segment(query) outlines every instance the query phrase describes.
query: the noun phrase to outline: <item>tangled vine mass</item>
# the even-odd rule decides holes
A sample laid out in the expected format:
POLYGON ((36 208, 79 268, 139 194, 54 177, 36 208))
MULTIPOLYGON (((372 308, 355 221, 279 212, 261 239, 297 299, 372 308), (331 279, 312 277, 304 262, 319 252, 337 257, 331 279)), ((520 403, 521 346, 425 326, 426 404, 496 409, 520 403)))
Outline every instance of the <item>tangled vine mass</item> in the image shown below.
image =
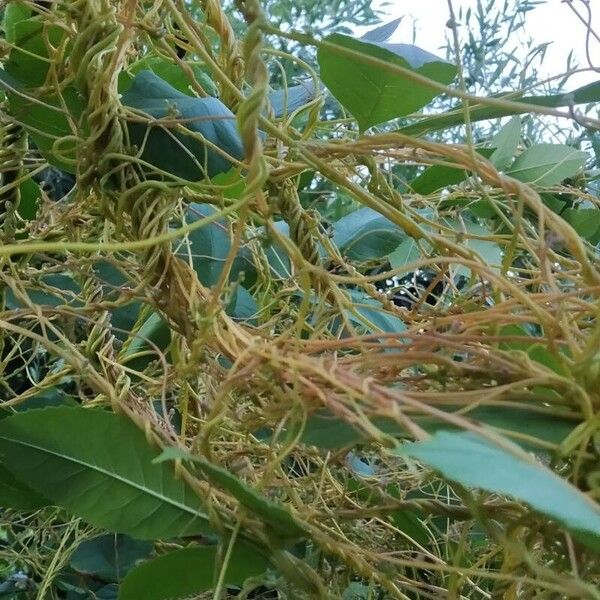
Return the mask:
POLYGON ((415 47, 387 42, 394 25, 375 28, 361 39, 337 33, 322 39, 272 25, 257 0, 239 0, 227 12, 218 0, 53 0, 3 2, 0 132, 1 209, 0 420, 0 588, 19 598, 113 598, 139 600, 170 598, 600 598, 600 218, 591 151, 558 144, 527 144, 518 114, 537 119, 568 119, 594 137, 600 122, 577 107, 600 100, 599 82, 560 96, 471 96, 459 66, 415 47), (122 549, 117 574, 100 575, 84 561, 105 543, 122 549), (504 115, 511 118, 498 136, 476 140, 475 123, 504 115), (465 125, 465 143, 448 142, 435 133, 454 125, 465 125), (454 111, 418 112, 441 94, 453 100, 454 111), (311 49, 313 64, 281 49, 279 39, 311 49))

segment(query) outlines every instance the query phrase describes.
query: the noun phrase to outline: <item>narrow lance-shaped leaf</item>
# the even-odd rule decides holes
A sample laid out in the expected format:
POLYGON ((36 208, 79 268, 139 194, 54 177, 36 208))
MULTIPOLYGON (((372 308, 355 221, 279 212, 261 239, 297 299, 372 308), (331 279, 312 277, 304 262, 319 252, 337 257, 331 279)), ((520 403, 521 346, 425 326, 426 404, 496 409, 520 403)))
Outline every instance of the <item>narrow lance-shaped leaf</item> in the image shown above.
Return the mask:
MULTIPOLYGON (((493 97, 498 98, 505 97, 510 100, 519 102, 524 105, 523 109, 507 108, 500 108, 481 105, 471 106, 469 112, 471 122, 478 122, 518 114, 527 114, 527 105, 533 105, 550 108, 568 107, 573 105, 591 103, 600 101, 600 80, 582 87, 568 93, 544 96, 535 96, 519 97, 512 93, 498 95, 493 97)), ((402 134, 415 136, 456 126, 464 125, 464 109, 461 105, 456 108, 438 115, 424 117, 415 123, 405 126, 398 130, 402 134)))
POLYGON ((511 162, 517 150, 521 135, 521 118, 515 116, 508 121, 496 135, 492 138, 492 146, 496 147, 490 158, 490 162, 499 170, 505 169, 511 162))
POLYGON ((240 502, 240 504, 257 515, 281 536, 286 537, 301 537, 305 535, 304 527, 292 515, 284 506, 271 500, 249 487, 228 470, 212 463, 202 456, 192 455, 177 448, 167 448, 155 461, 160 462, 179 459, 190 461, 198 465, 203 473, 209 481, 227 491, 240 502))

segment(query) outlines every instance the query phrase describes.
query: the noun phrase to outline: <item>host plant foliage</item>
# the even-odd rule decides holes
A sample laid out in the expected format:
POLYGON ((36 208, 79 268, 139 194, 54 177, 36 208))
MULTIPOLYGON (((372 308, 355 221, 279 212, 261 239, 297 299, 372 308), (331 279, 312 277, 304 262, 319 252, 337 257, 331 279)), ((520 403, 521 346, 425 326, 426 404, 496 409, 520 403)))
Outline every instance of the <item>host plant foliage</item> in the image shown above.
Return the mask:
MULTIPOLYGON (((3 6, 1 144, 0 481, 0 595, 11 598, 158 600, 193 598, 600 598, 600 210, 593 147, 555 144, 525 137, 521 119, 570 119, 594 141, 600 81, 562 94, 470 95, 460 65, 415 46, 387 41, 398 23, 383 24, 359 40, 340 31, 316 38, 300 30, 315 26, 310 2, 295 23, 281 21, 288 8, 248 0, 235 2, 235 27, 219 1, 147 0, 4 1, 3 6), (507 116, 495 134, 475 145, 472 124, 507 116), (466 123, 466 143, 441 143, 439 132, 466 123), (421 110, 442 97, 455 108, 444 115, 421 110)), ((364 2, 343 19, 370 22, 375 16, 364 2)), ((323 26, 337 28, 347 6, 338 15, 323 26)))

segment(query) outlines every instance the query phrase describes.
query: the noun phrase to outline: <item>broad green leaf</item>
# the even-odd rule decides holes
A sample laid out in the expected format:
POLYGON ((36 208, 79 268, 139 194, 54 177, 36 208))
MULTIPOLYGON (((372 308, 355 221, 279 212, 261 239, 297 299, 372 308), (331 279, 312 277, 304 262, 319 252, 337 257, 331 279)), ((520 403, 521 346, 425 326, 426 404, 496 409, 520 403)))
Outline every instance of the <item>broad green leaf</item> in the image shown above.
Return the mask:
POLYGON ((355 260, 368 260, 385 256, 391 252, 406 238, 406 234, 394 223, 371 208, 363 207, 343 217, 334 224, 334 234, 333 241, 342 253, 350 259, 355 260))
MULTIPOLYGON (((94 270, 97 277, 102 286, 105 301, 118 301, 121 297, 121 291, 124 286, 130 286, 131 283, 127 276, 114 266, 111 262, 101 260, 94 264, 94 270)), ((129 333, 137 323, 142 305, 139 301, 132 299, 129 301, 121 304, 110 312, 111 324, 116 337, 122 340, 127 339, 129 333)))
MULTIPOLYGON (((71 160, 75 161, 75 146, 73 140, 63 140, 67 136, 73 136, 74 132, 57 96, 43 96, 44 105, 24 100, 21 95, 9 94, 11 115, 23 123, 29 134, 44 157, 50 164, 66 172, 75 174, 76 166, 71 160), (54 143, 58 140, 62 140, 59 145, 60 155, 68 158, 69 162, 63 161, 53 149, 54 143)), ((82 98, 73 87, 66 87, 62 92, 62 98, 74 122, 79 121, 85 107, 82 98)), ((83 125, 80 133, 84 130, 83 125)))
POLYGON ((25 20, 31 17, 31 8, 27 6, 23 1, 8 1, 8 5, 4 8, 4 14, 2 23, 5 34, 6 41, 10 43, 15 43, 17 38, 16 25, 20 22, 25 20))
MULTIPOLYGON (((37 305, 55 307, 67 305, 72 306, 82 306, 81 298, 77 296, 80 292, 80 287, 77 283, 70 275, 62 273, 40 274, 37 280, 32 278, 31 281, 23 282, 24 292, 29 298, 31 302, 37 305)), ((25 303, 13 293, 12 289, 7 289, 5 302, 8 309, 15 309, 24 307, 25 303)))
POLYGON ((281 117, 290 114, 316 98, 317 94, 317 90, 313 80, 306 80, 301 84, 272 91, 268 95, 269 104, 275 117, 281 117))
POLYGON ((344 591, 342 595, 341 600, 369 600, 371 597, 371 587, 358 582, 351 582, 348 586, 344 591))
MULTIPOLYGON (((119 90, 122 94, 130 87, 136 75, 143 71, 151 71, 158 77, 177 90, 187 95, 192 95, 192 89, 188 75, 180 66, 171 60, 158 56, 148 56, 132 64, 127 70, 122 72, 119 77, 119 90)), ((188 62, 187 64, 193 74, 195 79, 210 96, 218 97, 218 90, 209 75, 200 64, 188 62)))
MULTIPOLYGON (((476 254, 487 267, 495 271, 499 271, 502 263, 502 248, 494 241, 476 238, 491 236, 491 232, 477 222, 470 221, 465 219, 461 220, 450 218, 445 218, 440 220, 440 224, 455 231, 457 237, 457 241, 476 254)), ((455 275, 467 277, 471 277, 471 271, 468 267, 458 264, 453 268, 455 275)), ((449 233, 444 232, 446 236, 449 233)))
MULTIPOLYGON (((325 410, 320 410, 308 417, 305 424, 300 441, 305 444, 325 449, 330 449, 350 447, 358 443, 368 441, 360 431, 349 423, 325 410)), ((402 434, 402 430, 398 424, 391 419, 381 418, 375 418, 370 421, 383 432, 391 435, 402 434)))
POLYGON ((135 567, 137 562, 149 556, 154 548, 154 543, 147 541, 137 540, 122 534, 105 534, 82 542, 71 556, 70 563, 71 568, 81 574, 89 575, 107 582, 119 583, 131 569, 135 567))
MULTIPOLYGON (((554 108, 591 103, 600 101, 600 81, 584 86, 568 93, 553 95, 520 97, 511 92, 494 97, 500 98, 504 97, 525 104, 554 108)), ((464 125, 464 108, 460 104, 457 108, 434 116, 429 116, 422 118, 415 123, 404 127, 398 130, 402 134, 415 136, 456 126, 464 125)), ((520 110, 481 106, 474 106, 470 104, 470 122, 478 122, 518 114, 526 113, 527 109, 520 110)))
POLYGON ((10 470, 0 463, 0 507, 4 509, 10 508, 21 511, 31 511, 39 509, 50 504, 45 498, 20 481, 10 470))
POLYGON ((495 149, 490 158, 490 162, 499 170, 505 170, 511 163, 517 150, 521 136, 521 117, 515 116, 508 121, 492 139, 492 145, 495 149))
POLYGON ((192 462, 197 465, 201 471, 212 484, 217 485, 228 492, 239 501, 241 505, 257 515, 280 535, 284 537, 303 537, 306 533, 303 526, 297 522, 288 510, 282 505, 270 500, 248 486, 227 469, 212 463, 200 455, 192 455, 176 448, 171 447, 164 450, 162 454, 155 461, 159 463, 179 459, 192 462))
POLYGON ((503 336, 528 336, 529 340, 504 340, 499 343, 499 348, 503 350, 516 350, 524 353, 532 360, 562 376, 568 375, 568 371, 565 367, 562 355, 569 356, 569 352, 564 348, 558 355, 555 351, 550 351, 547 346, 543 345, 536 336, 536 332, 531 330, 531 326, 519 325, 512 324, 500 328, 499 333, 503 336))
MULTIPOLYGON (((42 390, 17 405, 13 408, 14 412, 23 412, 29 410, 60 406, 77 406, 80 404, 71 396, 59 387, 55 387, 42 390)), ((14 413, 7 410, 0 413, 0 419, 5 412, 7 417, 14 413)))
MULTIPOLYGON (((499 245, 495 242, 487 240, 482 240, 469 238, 465 241, 465 245, 479 256, 485 265, 498 272, 502 263, 502 251, 499 245)), ((470 268, 460 265, 456 269, 456 273, 459 275, 469 276, 471 272, 470 268)))
POLYGON ((560 214, 575 230, 579 235, 593 244, 597 244, 600 240, 600 210, 597 208, 567 208, 560 214))
POLYGON ((569 146, 543 143, 532 146, 519 155, 507 171, 508 175, 523 182, 535 184, 541 186, 550 186, 559 183, 568 177, 575 175, 584 165, 587 158, 587 154, 569 146))
POLYGON ((396 454, 409 456, 420 461, 449 479, 468 487, 477 488, 511 497, 528 505, 534 510, 556 520, 582 542, 600 551, 600 506, 584 495, 578 489, 559 477, 529 455, 521 452, 511 451, 493 445, 480 436, 469 432, 450 432, 440 431, 427 441, 409 444, 396 450, 396 454))
POLYGON ((553 371, 559 374, 559 375, 568 376, 568 373, 555 354, 549 351, 548 348, 538 343, 530 346, 527 350, 529 357, 553 371))
POLYGON ((241 198, 245 190, 245 179, 238 169, 232 169, 225 173, 221 173, 210 179, 213 186, 219 186, 219 192, 222 193, 224 198, 233 199, 237 199, 241 198))
MULTIPOLYGON (((462 183, 470 174, 463 169, 459 169, 442 165, 432 165, 412 181, 410 185, 413 191, 419 194, 426 195, 445 187, 462 183)), ((481 155, 487 158, 493 154, 494 150, 490 148, 481 148, 475 150, 481 155)))
MULTIPOLYGON (((452 230, 456 232, 457 241, 479 256, 483 264, 498 272, 502 261, 502 249, 496 242, 477 238, 491 236, 491 232, 478 223, 464 219, 461 221, 451 218, 438 219, 439 225, 452 230)), ((422 257, 418 247, 412 238, 408 238, 388 255, 392 268, 399 268, 411 262, 417 261, 422 257)), ((469 277, 471 273, 469 268, 458 263, 453 269, 454 275, 469 277)), ((431 225, 425 224, 421 226, 426 230, 438 229, 431 225)), ((453 235, 444 230, 444 235, 453 235)), ((424 243, 425 249, 429 245, 424 243)))
MULTIPOLYGON (((353 114, 362 130, 398 117, 407 115, 421 108, 430 102, 439 92, 428 87, 414 82, 401 75, 361 61, 359 57, 354 58, 328 47, 321 47, 317 53, 323 82, 340 103, 353 114)), ((370 43, 339 34, 335 34, 327 37, 325 41, 365 56, 377 58, 391 64, 411 70, 439 83, 448 84, 455 78, 456 68, 445 61, 414 46, 395 44, 370 43)))
POLYGON ((236 124, 235 115, 219 100, 213 97, 197 98, 190 97, 174 88, 151 71, 142 71, 136 76, 128 90, 122 96, 122 104, 148 115, 148 123, 140 123, 131 118, 127 124, 131 140, 140 150, 142 159, 166 173, 191 181, 199 181, 229 171, 233 165, 229 157, 239 160, 244 159, 244 150, 236 124), (200 135, 209 145, 179 130, 181 126, 189 131, 200 135), (162 124, 159 119, 166 119, 162 124))
POLYGON ((8 73, 4 69, 0 69, 0 89, 10 92, 12 90, 21 90, 22 86, 20 82, 8 73))
POLYGON ((118 600, 119 585, 115 583, 109 583, 89 577, 83 576, 70 569, 68 570, 63 570, 55 580, 56 587, 67 594, 64 600, 118 600))
MULTIPOLYGON (((215 285, 218 281, 225 262, 231 250, 230 226, 228 219, 218 219, 190 233, 188 237, 189 243, 189 248, 184 245, 179 247, 178 255, 184 259, 191 253, 193 266, 201 283, 207 286, 215 285)), ((191 203, 186 212, 186 222, 191 223, 216 213, 216 209, 209 205, 191 203)), ((232 267, 231 278, 236 279, 242 270, 254 268, 250 258, 243 252, 232 267)))
POLYGON ((45 23, 34 17, 24 20, 19 20, 14 25, 13 31, 15 47, 11 51, 8 60, 5 65, 6 72, 16 79, 25 88, 36 88, 45 84, 49 69, 48 50, 45 40, 46 35, 51 45, 56 45, 63 39, 64 31, 59 27, 45 23))
MULTIPOLYGON (((497 430, 520 445, 528 449, 539 447, 534 440, 560 445, 575 428, 579 422, 567 416, 562 416, 548 413, 541 407, 486 406, 482 405, 470 410, 466 410, 459 406, 445 408, 449 412, 455 412, 465 418, 497 430), (532 438, 531 444, 522 439, 522 435, 532 438)), ((451 430, 456 428, 447 422, 440 419, 429 417, 419 417, 414 420, 430 434, 441 430, 451 430)))
POLYGON ((226 313, 236 320, 257 324, 256 318, 259 308, 254 298, 246 288, 240 285, 236 285, 232 294, 231 293, 230 301, 226 308, 226 313))
POLYGON ((363 437, 360 431, 338 417, 330 414, 325 411, 320 411, 307 418, 300 441, 304 444, 324 449, 331 449, 348 447, 352 446, 361 441, 363 437))
POLYGON ((124 363, 129 368, 140 371, 147 367, 150 362, 158 358, 154 345, 160 350, 165 350, 169 345, 171 341, 171 332, 167 322, 157 313, 152 312, 137 332, 124 353, 124 363))
POLYGON ((17 211, 20 217, 26 221, 30 221, 36 218, 39 205, 39 200, 41 195, 41 191, 39 186, 36 182, 29 178, 22 182, 19 187, 20 195, 20 199, 17 211))
POLYGON ((390 514, 390 517, 395 527, 402 531, 414 541, 423 546, 427 545, 430 541, 430 536, 426 528, 423 524, 420 517, 415 511, 409 510, 399 510, 390 514))
POLYGON ((393 252, 388 255, 388 260, 392 269, 402 268, 405 265, 418 261, 422 256, 421 252, 415 240, 409 237, 402 242, 393 252))
POLYGON ((565 207, 566 203, 555 196, 556 195, 545 193, 541 193, 540 197, 545 205, 549 207, 552 211, 560 215, 565 207))
POLYGON ((370 297, 365 293, 355 290, 347 290, 353 301, 354 310, 347 311, 348 318, 352 320, 353 322, 366 328, 369 333, 383 332, 388 333, 405 331, 407 328, 404 322, 397 316, 392 314, 383 307, 381 303, 370 297))
POLYGON ((177 478, 169 465, 153 463, 160 450, 149 445, 143 432, 125 417, 97 409, 86 409, 79 407, 58 407, 31 410, 0 421, 0 451, 5 465, 21 480, 56 504, 96 526, 116 533, 126 533, 140 539, 181 536, 209 532, 208 522, 199 499, 183 481, 177 478))
MULTIPOLYGON (((46 24, 34 17, 16 22, 13 29, 16 47, 12 49, 5 65, 6 72, 17 84, 11 86, 22 93, 9 93, 10 114, 25 126, 36 145, 50 163, 68 172, 75 173, 75 165, 61 160, 51 149, 55 141, 75 133, 72 129, 59 97, 45 92, 41 95, 36 88, 45 84, 49 68, 49 56, 46 38, 54 48, 61 46, 65 32, 60 26, 46 24), (27 100, 27 96, 39 98, 44 104, 27 100)), ((74 122, 78 121, 85 107, 84 100, 71 85, 62 89, 62 99, 74 122)), ((62 155, 75 159, 74 147, 62 144, 60 150, 62 155)))
MULTIPOLYGON (((128 574, 123 581, 119 593, 119 600, 177 600, 194 597, 213 588, 220 573, 221 567, 217 559, 217 546, 205 546, 203 547, 190 547, 169 553, 142 564, 128 574)), ((241 586, 247 578, 261 575, 269 566, 269 561, 254 546, 238 541, 233 548, 226 572, 224 582, 229 585, 241 586)))

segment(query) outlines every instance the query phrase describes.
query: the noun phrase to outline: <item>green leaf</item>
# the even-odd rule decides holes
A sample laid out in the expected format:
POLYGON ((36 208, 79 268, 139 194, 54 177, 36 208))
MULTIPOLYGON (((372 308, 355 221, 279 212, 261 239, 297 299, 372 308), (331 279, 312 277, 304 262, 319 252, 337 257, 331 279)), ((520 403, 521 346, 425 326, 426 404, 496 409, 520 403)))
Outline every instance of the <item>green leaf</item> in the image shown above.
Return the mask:
MULTIPOLYGON (((40 275, 37 281, 31 280, 24 283, 24 291, 33 303, 40 306, 48 306, 55 307, 67 305, 71 306, 82 306, 81 299, 77 296, 80 292, 80 287, 77 283, 70 275, 62 273, 46 273, 40 275)), ((24 307, 25 303, 16 296, 11 289, 7 289, 6 294, 6 307, 12 310, 24 307)))
POLYGON ((182 480, 177 479, 169 465, 152 463, 160 451, 149 445, 143 432, 125 417, 101 410, 70 407, 58 407, 31 410, 0 421, 0 450, 5 464, 19 479, 63 508, 96 526, 116 533, 126 533, 140 539, 181 536, 209 532, 207 517, 203 512, 200 500, 182 480))
POLYGON ((366 32, 361 38, 364 41, 373 43, 386 42, 396 30, 402 18, 398 18, 394 20, 366 32))
MULTIPOLYGON (((500 246, 495 242, 490 240, 476 239, 473 237, 466 237, 463 244, 470 250, 477 254, 485 265, 495 271, 499 271, 502 263, 502 251, 500 246)), ((448 219, 444 221, 449 225, 454 225, 454 229, 458 232, 466 228, 467 236, 480 236, 482 237, 491 235, 488 230, 477 223, 464 220, 459 225, 458 221, 448 219)), ((458 265, 455 271, 458 275, 469 276, 471 272, 469 268, 461 265, 458 265)))
POLYGON ((122 299, 121 292, 123 288, 132 285, 128 276, 110 262, 105 260, 100 260, 94 264, 94 270, 97 277, 102 286, 102 290, 105 301, 115 301, 119 300, 119 306, 115 307, 111 312, 111 325, 115 334, 118 339, 125 340, 137 323, 142 305, 138 300, 131 299, 123 304, 122 299))
MULTIPOLYGON (((65 33, 62 27, 45 23, 35 17, 16 22, 13 29, 16 47, 12 49, 5 65, 6 72, 12 79, 6 82, 21 93, 8 93, 11 115, 24 125, 39 150, 50 163, 70 173, 75 173, 75 165, 61 160, 52 150, 55 141, 76 133, 72 131, 68 116, 65 112, 61 102, 65 104, 73 120, 77 122, 85 107, 84 100, 72 86, 66 86, 62 91, 62 98, 54 94, 39 94, 37 89, 45 84, 49 69, 49 55, 46 40, 55 48, 62 44, 65 33), (29 100, 26 96, 39 97, 43 104, 29 100)), ((62 154, 70 159, 75 159, 74 145, 68 147, 62 143, 60 150, 62 154)))
POLYGON ((26 221, 30 221, 36 218, 39 206, 39 200, 41 196, 41 191, 39 185, 31 179, 27 179, 19 185, 20 199, 17 211, 20 217, 26 221))
MULTIPOLYGON (((536 440, 559 445, 563 442, 578 424, 578 421, 568 417, 543 412, 544 407, 480 406, 467 410, 460 406, 448 406, 444 410, 451 412, 457 412, 460 416, 479 424, 483 424, 500 432, 525 448, 539 448, 536 440), (532 438, 530 442, 524 440, 521 436, 532 438)), ((453 425, 439 418, 427 417, 418 417, 414 420, 429 433, 434 433, 441 430, 449 430, 456 429, 453 425)))
POLYGON ((575 230, 580 236, 594 244, 598 243, 600 234, 600 210, 596 208, 567 208, 560 214, 575 230))
MULTIPOLYGON (((398 117, 407 115, 423 107, 439 94, 438 91, 380 67, 365 63, 358 57, 354 58, 328 47, 321 47, 318 52, 318 58, 322 80, 339 102, 355 116, 362 130, 398 117)), ((414 46, 399 44, 370 43, 339 34, 335 34, 327 37, 324 41, 368 57, 378 58, 388 63, 408 69, 439 83, 448 84, 453 80, 456 74, 456 68, 445 61, 414 46)))
POLYGON ((275 117, 280 117, 290 114, 313 100, 317 94, 317 90, 312 80, 308 80, 299 85, 293 86, 272 91, 268 95, 269 104, 275 117))
POLYGON ((426 546, 430 541, 430 536, 419 515, 414 511, 404 509, 406 510, 399 510, 391 513, 390 517, 395 527, 402 531, 414 541, 423 546, 426 546))
POLYGON ((397 316, 387 311, 380 302, 370 297, 366 293, 356 290, 347 290, 353 301, 353 311, 347 311, 347 315, 353 322, 366 328, 369 333, 374 333, 379 331, 388 333, 395 332, 404 332, 407 328, 405 323, 397 316))
POLYGON ((531 345, 526 351, 530 358, 558 374, 564 376, 568 376, 568 373, 555 354, 551 352, 544 346, 540 343, 531 345))
MULTIPOLYGON (((600 81, 583 86, 569 93, 543 96, 515 97, 514 92, 494 96, 500 99, 504 97, 525 104, 554 108, 591 103, 600 101, 600 81)), ((415 136, 456 126, 464 125, 464 107, 460 105, 456 108, 438 115, 425 117, 413 124, 401 128, 397 131, 402 134, 415 136)), ((520 110, 483 106, 474 106, 470 104, 470 119, 472 123, 518 114, 523 114, 527 112, 526 108, 520 110)))
MULTIPOLYGON (((187 95, 191 95, 192 91, 189 76, 180 66, 171 60, 158 56, 147 56, 131 65, 127 70, 122 72, 119 77, 119 90, 122 94, 130 87, 136 75, 143 71, 151 71, 158 77, 177 90, 187 95)), ((209 75, 201 65, 196 63, 188 62, 187 65, 193 74, 196 81, 201 85, 205 92, 214 97, 218 96, 218 90, 209 75)))
POLYGON ((91 576, 104 581, 118 583, 131 569, 135 567, 137 562, 147 557, 152 553, 154 546, 153 542, 137 540, 122 534, 105 534, 83 542, 77 547, 70 560, 70 566, 79 573, 91 576))
POLYGON ((23 87, 36 88, 44 85, 49 70, 48 51, 44 36, 48 35, 48 41, 54 46, 62 40, 64 32, 61 28, 54 25, 44 24, 37 17, 16 21, 13 27, 14 45, 5 66, 6 72, 17 80, 23 87))
MULTIPOLYGON (((433 165, 428 168, 411 182, 410 186, 414 192, 422 195, 426 195, 445 187, 458 184, 462 182, 468 177, 469 173, 463 169, 441 165, 433 165)), ((481 148, 475 150, 481 155, 487 158, 493 154, 494 150, 490 148, 481 148)))
MULTIPOLYGON (((184 246, 180 248, 178 255, 185 259, 190 252, 194 269, 202 283, 207 286, 215 285, 218 281, 225 262, 231 250, 230 226, 227 219, 218 219, 189 234, 189 249, 184 246)), ((230 274, 230 280, 236 280, 243 276, 245 280, 255 276, 255 269, 250 253, 243 247, 234 260, 230 274)), ((209 205, 193 203, 188 206, 186 213, 186 222, 191 223, 214 214, 217 210, 209 205)))
POLYGON ((246 288, 238 284, 231 295, 230 301, 226 308, 226 313, 233 318, 240 321, 246 321, 251 324, 257 324, 256 318, 259 308, 254 298, 246 288))
POLYGON ((495 149, 490 158, 490 162, 499 170, 504 170, 510 165, 519 145, 521 134, 521 118, 516 116, 508 121, 492 139, 492 145, 495 149))
MULTIPOLYGON (((66 172, 75 174, 77 165, 70 161, 75 161, 76 154, 75 143, 71 140, 64 141, 65 136, 72 136, 74 132, 57 96, 43 96, 44 105, 24 100, 21 95, 9 94, 11 115, 23 123, 33 141, 46 160, 52 165, 66 172), (69 162, 62 160, 52 148, 56 140, 61 140, 59 149, 60 155, 68 158, 69 162)), ((73 87, 66 87, 62 92, 62 101, 66 106, 74 122, 79 121, 85 107, 84 101, 73 87)), ((85 130, 83 124, 80 133, 85 130)))
POLYGON ((507 172, 510 176, 523 182, 535 184, 541 186, 551 186, 559 183, 565 179, 574 175, 585 165, 587 154, 569 146, 549 144, 544 143, 535 145, 527 149, 516 159, 507 172))
POLYGON ((209 481, 227 491, 246 508, 260 517, 264 522, 268 524, 280 535, 284 537, 303 537, 306 533, 304 528, 291 514, 284 506, 264 497, 258 492, 249 487, 228 470, 212 463, 200 455, 192 455, 179 449, 171 447, 164 450, 162 454, 155 461, 159 463, 179 459, 192 462, 197 465, 209 481))
POLYGON ((371 587, 358 582, 351 582, 348 586, 343 592, 341 600, 368 600, 371 596, 371 587))
POLYGON ((415 240, 409 237, 402 242, 393 252, 388 255, 388 259, 393 270, 394 269, 400 268, 407 264, 415 262, 421 259, 422 255, 420 250, 415 240))
POLYGON ((582 542, 600 551, 600 507, 574 487, 527 454, 520 451, 512 451, 492 445, 481 436, 468 432, 448 432, 440 431, 427 441, 409 444, 394 451, 400 455, 407 455, 422 462, 447 478, 468 487, 480 488, 490 492, 506 495, 526 504, 536 511, 556 520, 582 542))
POLYGON ((31 8, 27 6, 24 2, 18 1, 13 1, 8 3, 8 4, 4 10, 3 22, 3 26, 6 41, 13 44, 17 41, 17 36, 16 27, 18 23, 31 17, 31 8))
POLYGON ((129 119, 128 128, 131 142, 141 150, 141 158, 162 171, 189 181, 199 181, 229 171, 233 165, 227 155, 238 160, 244 159, 244 150, 236 124, 235 116, 219 99, 210 97, 196 98, 188 96, 174 88, 151 71, 142 71, 136 76, 128 90, 123 94, 122 99, 124 105, 142 112, 150 117, 149 123, 140 123, 129 119), (178 130, 179 125, 190 131, 201 135, 211 146, 178 130), (169 119, 161 124, 158 119, 169 119))
MULTIPOLYGON (((196 597, 203 592, 213 589, 221 568, 217 561, 217 547, 213 546, 191 547, 169 553, 142 564, 128 574, 123 581, 119 593, 119 600, 177 600, 185 598, 196 597)), ((238 541, 233 548, 224 579, 225 584, 241 586, 247 578, 261 575, 269 566, 269 561, 254 547, 238 541)))
POLYGON ((168 324, 158 313, 152 312, 137 332, 131 342, 127 347, 123 355, 125 360, 123 364, 137 371, 141 371, 145 369, 151 361, 159 359, 154 347, 155 346, 160 350, 165 350, 169 345, 171 341, 171 332, 168 324))
POLYGON ((23 483, 8 469, 4 465, 0 463, 0 507, 5 509, 10 508, 22 511, 34 511, 50 504, 42 495, 34 491, 23 483))
MULTIPOLYGON (((465 411, 463 406, 449 406, 444 409, 449 413, 457 412, 462 416, 474 422, 500 431, 526 448, 539 448, 538 440, 543 443, 561 444, 577 425, 578 421, 568 417, 543 412, 543 407, 531 407, 481 406, 465 411), (523 440, 523 434, 532 439, 523 440)), ((323 410, 316 412, 307 418, 301 439, 302 443, 325 449, 349 447, 368 441, 364 434, 352 425, 327 411, 323 410)), ((413 418, 427 433, 434 433, 441 430, 450 430, 456 427, 443 419, 426 416, 419 416, 413 418)), ((377 417, 370 420, 383 433, 400 438, 408 436, 408 432, 390 418, 377 417)))
POLYGON ((394 223, 371 208, 363 207, 343 217, 335 223, 333 241, 343 254, 352 260, 368 260, 385 256, 392 252, 406 238, 406 234, 394 223))
MULTIPOLYGON (((320 410, 309 416, 305 424, 300 441, 304 444, 324 449, 331 449, 349 447, 361 442, 368 441, 364 434, 349 423, 325 410, 320 410)), ((393 435, 403 432, 401 428, 393 419, 383 418, 375 418, 370 421, 383 432, 393 435)))
POLYGON ((552 211, 560 215, 565 207, 566 203, 555 196, 556 195, 545 193, 541 193, 540 197, 545 205, 549 207, 552 211))

